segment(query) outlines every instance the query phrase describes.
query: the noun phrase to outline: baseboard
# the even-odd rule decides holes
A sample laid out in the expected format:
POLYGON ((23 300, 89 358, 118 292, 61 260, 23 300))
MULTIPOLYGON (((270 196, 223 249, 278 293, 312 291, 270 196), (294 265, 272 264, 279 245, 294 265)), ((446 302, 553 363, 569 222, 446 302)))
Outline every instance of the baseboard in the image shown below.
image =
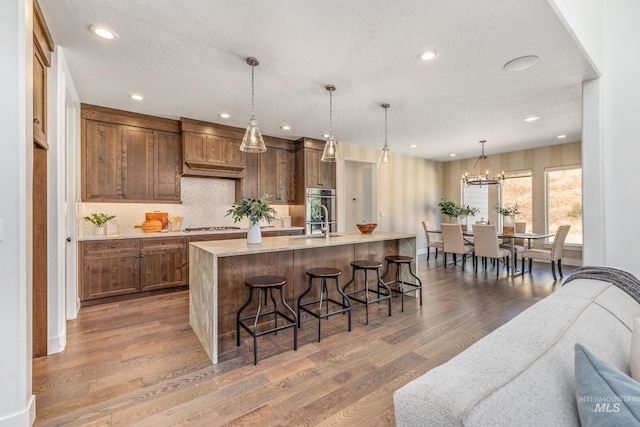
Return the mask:
POLYGON ((58 353, 64 351, 66 344, 66 332, 56 337, 50 337, 48 340, 48 355, 58 353))
POLYGON ((0 418, 0 427, 32 426, 34 424, 36 416, 35 395, 31 395, 26 407, 18 413, 12 414, 8 416, 0 418))
POLYGON ((421 248, 423 249, 418 249, 417 251, 417 255, 423 255, 427 254, 428 250, 428 248, 421 248))
POLYGON ((580 259, 568 258, 564 258, 566 259, 562 259, 562 265, 577 266, 582 266, 582 260, 580 259))

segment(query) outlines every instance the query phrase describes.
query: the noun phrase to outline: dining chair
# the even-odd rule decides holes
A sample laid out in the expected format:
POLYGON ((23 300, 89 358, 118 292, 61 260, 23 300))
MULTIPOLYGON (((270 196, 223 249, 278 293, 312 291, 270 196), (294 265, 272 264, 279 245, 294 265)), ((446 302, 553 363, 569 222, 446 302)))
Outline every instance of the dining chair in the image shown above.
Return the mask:
MULTIPOLYGON (((487 267, 487 259, 489 258, 496 261, 502 260, 508 269, 511 252, 509 249, 499 247, 497 231, 495 225, 474 225, 473 230, 475 252, 474 250, 475 266, 474 271, 477 271, 478 261, 477 257, 482 257, 483 265, 486 270, 487 267)), ((499 261, 496 270, 496 277, 499 277, 499 261)))
POLYGON ((570 225, 560 225, 557 230, 552 245, 551 250, 535 249, 526 249, 522 251, 522 261, 521 266, 523 273, 525 259, 529 259, 529 272, 531 275, 532 263, 533 260, 547 262, 551 262, 551 269, 554 280, 557 280, 555 269, 555 264, 557 261, 560 278, 564 277, 563 276, 561 265, 564 244, 570 228, 570 225))
POLYGON ((435 258, 437 261, 438 253, 438 249, 443 249, 443 242, 439 238, 438 233, 430 233, 429 231, 436 230, 434 221, 421 221, 425 232, 427 243, 427 260, 429 260, 430 254, 430 249, 431 247, 435 248, 435 258))
MULTIPOLYGON (((524 243, 525 239, 513 238, 514 257, 516 254, 520 254, 525 250, 524 243)), ((515 233, 525 233, 527 224, 525 221, 515 221, 515 233)), ((505 243, 500 245, 501 248, 511 249, 511 242, 505 243)))
POLYGON ((461 225, 457 224, 441 224, 442 238, 443 243, 444 263, 446 269, 447 263, 447 253, 453 254, 454 265, 457 261, 457 255, 462 255, 462 268, 464 269, 466 258, 473 255, 474 247, 469 245, 465 245, 461 225))

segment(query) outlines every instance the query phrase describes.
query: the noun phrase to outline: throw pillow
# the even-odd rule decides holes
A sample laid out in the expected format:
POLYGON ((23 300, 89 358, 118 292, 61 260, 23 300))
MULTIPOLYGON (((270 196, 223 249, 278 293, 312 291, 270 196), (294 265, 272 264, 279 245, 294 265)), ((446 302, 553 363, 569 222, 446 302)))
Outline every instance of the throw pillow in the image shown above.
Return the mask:
POLYGON ((640 318, 635 318, 634 321, 632 338, 631 342, 630 361, 630 369, 631 377, 637 381, 640 381, 640 318))
POLYGON ((581 425, 585 427, 596 426, 640 426, 640 384, 603 360, 596 356, 580 344, 575 344, 575 371, 576 391, 579 416, 581 425))

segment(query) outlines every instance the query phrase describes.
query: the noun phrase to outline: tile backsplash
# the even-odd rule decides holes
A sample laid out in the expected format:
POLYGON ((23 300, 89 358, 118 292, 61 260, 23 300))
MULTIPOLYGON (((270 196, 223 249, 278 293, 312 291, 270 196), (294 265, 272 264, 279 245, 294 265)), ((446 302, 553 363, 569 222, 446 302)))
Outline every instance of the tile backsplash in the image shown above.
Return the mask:
MULTIPOLYGON (((185 177, 181 179, 181 190, 182 204, 144 203, 78 203, 78 226, 79 236, 94 235, 94 225, 81 218, 92 213, 104 213, 115 215, 119 234, 144 234, 141 229, 134 228, 135 225, 141 225, 145 220, 145 213, 155 211, 166 212, 171 216, 183 216, 182 228, 214 226, 233 226, 248 227, 248 220, 235 224, 230 216, 225 216, 227 211, 235 200, 235 181, 227 179, 191 178, 185 177)), ((288 206, 274 205, 279 217, 289 214, 288 206)))

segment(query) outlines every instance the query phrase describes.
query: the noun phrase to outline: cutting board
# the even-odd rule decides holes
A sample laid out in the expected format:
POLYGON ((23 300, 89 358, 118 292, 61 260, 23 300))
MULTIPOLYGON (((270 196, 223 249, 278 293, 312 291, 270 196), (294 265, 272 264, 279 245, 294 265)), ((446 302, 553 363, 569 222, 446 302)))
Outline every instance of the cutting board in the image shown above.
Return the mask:
POLYGON ((146 220, 157 220, 161 222, 162 226, 162 231, 168 231, 168 223, 169 225, 168 217, 168 213, 164 212, 148 212, 150 213, 146 213, 146 220))

